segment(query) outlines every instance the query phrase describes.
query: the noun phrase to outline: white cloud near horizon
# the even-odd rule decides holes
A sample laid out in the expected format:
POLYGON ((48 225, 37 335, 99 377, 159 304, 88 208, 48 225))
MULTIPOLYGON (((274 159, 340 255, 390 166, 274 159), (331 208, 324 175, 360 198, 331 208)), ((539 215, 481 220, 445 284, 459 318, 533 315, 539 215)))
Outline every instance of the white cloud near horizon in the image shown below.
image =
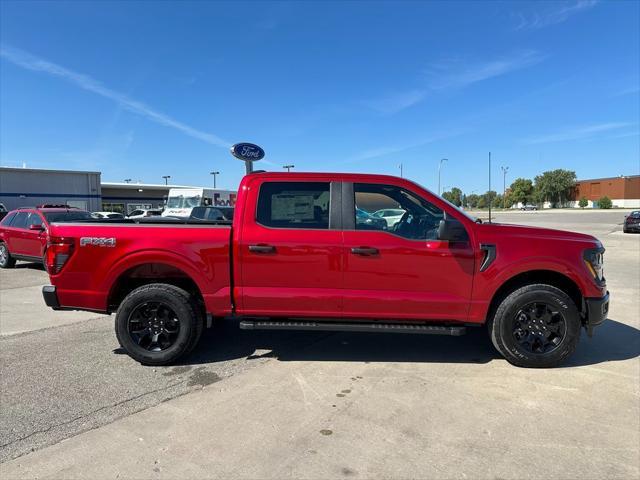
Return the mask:
MULTIPOLYGON (((533 30, 540 29, 545 27, 562 23, 567 20, 572 16, 588 10, 594 7, 598 4, 598 0, 576 0, 578 1, 563 2, 557 7, 557 3, 552 7, 528 14, 522 13, 514 14, 519 19, 519 23, 514 30, 533 30)), ((535 5, 549 5, 541 1, 535 5)))
POLYGON ((0 47, 0 56, 10 62, 25 69, 63 79, 80 88, 116 102, 126 110, 144 117, 156 123, 179 131, 191 137, 220 147, 229 148, 231 144, 214 134, 204 132, 174 119, 167 115, 159 112, 143 103, 105 86, 100 82, 87 75, 78 73, 14 47, 4 45, 0 47))
POLYGON ((417 88, 401 92, 394 92, 382 97, 363 102, 364 106, 383 114, 394 114, 420 103, 428 98, 429 94, 438 91, 449 89, 462 89, 476 83, 504 75, 517 70, 532 66, 544 60, 545 56, 534 50, 524 50, 510 55, 482 62, 471 63, 458 59, 449 59, 431 64, 427 69, 428 80, 422 88, 417 88))
POLYGON ((575 140, 580 140, 590 138, 599 134, 632 126, 632 123, 624 122, 609 122, 607 123, 595 124, 572 128, 559 132, 543 135, 531 137, 524 139, 522 143, 529 144, 539 144, 575 140))

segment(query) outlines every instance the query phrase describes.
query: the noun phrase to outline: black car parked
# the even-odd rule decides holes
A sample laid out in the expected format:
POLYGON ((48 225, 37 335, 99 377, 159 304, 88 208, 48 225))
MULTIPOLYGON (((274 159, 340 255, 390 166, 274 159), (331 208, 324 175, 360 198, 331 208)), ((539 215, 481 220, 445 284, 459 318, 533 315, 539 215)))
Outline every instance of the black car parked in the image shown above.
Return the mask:
POLYGON ((640 211, 632 211, 625 219, 623 226, 623 232, 626 233, 636 232, 640 232, 640 211))

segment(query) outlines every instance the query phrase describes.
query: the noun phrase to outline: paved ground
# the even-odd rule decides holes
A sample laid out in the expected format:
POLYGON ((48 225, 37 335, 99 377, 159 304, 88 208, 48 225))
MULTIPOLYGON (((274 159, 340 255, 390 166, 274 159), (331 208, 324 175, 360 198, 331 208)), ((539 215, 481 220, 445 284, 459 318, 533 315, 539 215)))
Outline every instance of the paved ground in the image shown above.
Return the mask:
MULTIPOLYGON (((109 317, 0 338, 0 460, 1 478, 204 478, 369 478, 373 477, 496 478, 640 478, 640 330, 640 277, 640 235, 621 234, 621 212, 530 212, 498 213, 495 220, 569 229, 597 235, 607 248, 605 270, 612 295, 610 319, 590 341, 584 335, 576 353, 565 367, 551 370, 519 370, 500 359, 480 329, 460 338, 389 335, 283 333, 270 335, 236 330, 230 323, 207 333, 198 350, 181 365, 154 369, 139 366, 118 351, 109 317)), ((16 291, 27 301, 36 278, 47 281, 43 271, 3 271, 0 278, 1 323, 18 306, 4 307, 7 296, 16 291)), ((27 330, 52 325, 58 313, 27 308, 23 311, 27 330), (47 318, 31 322, 30 317, 42 315, 47 318)))

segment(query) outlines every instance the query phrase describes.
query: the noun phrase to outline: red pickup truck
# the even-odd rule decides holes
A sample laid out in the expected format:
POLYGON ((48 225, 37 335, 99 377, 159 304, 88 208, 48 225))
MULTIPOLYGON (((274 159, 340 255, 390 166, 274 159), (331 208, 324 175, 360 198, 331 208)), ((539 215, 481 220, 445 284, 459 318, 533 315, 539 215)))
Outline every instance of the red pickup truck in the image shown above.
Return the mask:
POLYGON ((462 335, 468 327, 487 325, 494 346, 511 364, 529 367, 547 367, 559 364, 575 350, 583 326, 590 336, 594 327, 606 320, 609 298, 602 268, 604 248, 596 238, 584 234, 512 225, 481 223, 412 181, 383 175, 255 172, 244 177, 240 185, 233 223, 185 221, 150 223, 105 220, 50 225, 46 262, 52 285, 42 288, 46 304, 55 309, 77 309, 116 314, 115 328, 118 341, 132 358, 149 365, 170 364, 195 347, 204 326, 216 319, 234 317, 242 329, 289 329, 462 335), (373 221, 371 213, 386 209, 400 210, 393 222, 373 221))

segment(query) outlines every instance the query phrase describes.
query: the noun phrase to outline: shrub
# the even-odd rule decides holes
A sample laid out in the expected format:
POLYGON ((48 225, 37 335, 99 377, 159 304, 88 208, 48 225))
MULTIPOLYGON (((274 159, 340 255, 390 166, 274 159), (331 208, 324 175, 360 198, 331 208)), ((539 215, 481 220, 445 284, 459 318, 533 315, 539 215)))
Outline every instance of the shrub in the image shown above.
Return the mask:
POLYGON ((580 208, 585 208, 587 205, 588 207, 588 200, 585 198, 587 197, 583 197, 579 200, 579 204, 578 204, 580 208))
POLYGON ((607 196, 603 196, 598 200, 598 204, 599 208, 604 209, 608 209, 612 208, 612 201, 607 196))

